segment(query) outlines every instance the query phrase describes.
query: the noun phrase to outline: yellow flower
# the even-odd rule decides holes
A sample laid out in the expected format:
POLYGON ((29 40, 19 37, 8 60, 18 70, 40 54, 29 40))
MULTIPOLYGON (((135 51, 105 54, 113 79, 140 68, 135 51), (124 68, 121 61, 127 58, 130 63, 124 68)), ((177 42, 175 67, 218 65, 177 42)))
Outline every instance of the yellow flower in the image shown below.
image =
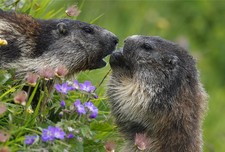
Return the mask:
POLYGON ((27 113, 32 114, 34 112, 31 107, 32 106, 29 106, 26 111, 27 113))
POLYGON ((5 40, 0 38, 0 46, 3 46, 8 44, 9 43, 5 40))

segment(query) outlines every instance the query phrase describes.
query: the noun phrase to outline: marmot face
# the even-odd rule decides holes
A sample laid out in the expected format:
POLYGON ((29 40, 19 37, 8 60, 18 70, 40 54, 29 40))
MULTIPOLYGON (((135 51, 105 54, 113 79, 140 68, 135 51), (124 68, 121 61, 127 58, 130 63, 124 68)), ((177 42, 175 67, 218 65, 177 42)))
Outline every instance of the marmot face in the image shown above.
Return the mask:
POLYGON ((29 71, 37 71, 41 68, 48 66, 54 68, 61 64, 66 66, 69 71, 69 75, 80 71, 89 70, 100 68, 106 65, 102 58, 113 52, 118 42, 118 38, 111 32, 98 26, 75 20, 64 19, 58 20, 42 20, 34 19, 27 15, 8 12, 0 11, 0 38, 6 40, 9 44, 0 47, 0 68, 15 68, 19 76, 29 71))
POLYGON ((168 85, 166 86, 174 85, 178 85, 179 81, 194 81, 197 77, 197 72, 195 66, 195 62, 192 57, 188 55, 187 51, 180 47, 176 44, 166 40, 159 37, 137 36, 132 36, 127 38, 124 42, 123 52, 116 52, 111 56, 110 60, 110 64, 112 68, 113 72, 113 76, 117 77, 120 76, 129 77, 139 79, 147 85, 148 84, 152 86, 154 85, 158 87, 168 85))
MULTIPOLYGON (((90 70, 100 68, 105 66, 107 64, 102 59, 112 52, 115 48, 118 41, 117 37, 112 33, 98 26, 86 23, 80 21, 75 21, 66 19, 60 20, 56 23, 50 26, 56 26, 50 31, 52 42, 48 47, 48 51, 43 52, 47 56, 56 56, 56 58, 60 59, 62 63, 67 63, 68 68, 75 71, 85 70, 89 69, 90 70)), ((45 29, 46 24, 42 24, 45 29)))

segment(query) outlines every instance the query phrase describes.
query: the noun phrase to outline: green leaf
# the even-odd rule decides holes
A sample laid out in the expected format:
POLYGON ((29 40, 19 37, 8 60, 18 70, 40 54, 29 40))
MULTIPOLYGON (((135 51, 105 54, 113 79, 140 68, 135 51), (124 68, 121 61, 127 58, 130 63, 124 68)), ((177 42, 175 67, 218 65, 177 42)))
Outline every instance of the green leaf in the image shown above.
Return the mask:
POLYGON ((81 132, 82 136, 87 138, 90 139, 92 138, 92 133, 89 127, 89 126, 84 125, 84 126, 81 127, 81 132))
POLYGON ((84 152, 83 142, 76 142, 76 144, 75 151, 80 152, 84 152))
POLYGON ((2 85, 6 83, 12 76, 13 75, 9 74, 6 70, 0 70, 0 85, 2 85))
POLYGON ((99 121, 100 122, 94 121, 96 122, 91 122, 90 126, 91 130, 95 131, 99 131, 106 132, 115 130, 116 126, 112 125, 112 123, 107 122, 109 123, 107 123, 99 121))

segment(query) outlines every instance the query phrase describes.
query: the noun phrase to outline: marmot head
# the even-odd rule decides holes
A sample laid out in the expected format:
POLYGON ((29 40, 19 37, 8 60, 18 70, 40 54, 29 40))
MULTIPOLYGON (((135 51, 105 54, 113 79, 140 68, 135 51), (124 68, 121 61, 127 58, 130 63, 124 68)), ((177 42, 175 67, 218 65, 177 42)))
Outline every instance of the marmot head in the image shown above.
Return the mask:
MULTIPOLYGON (((68 67, 70 71, 78 71, 90 69, 89 70, 100 68, 106 65, 105 61, 103 61, 103 58, 112 53, 116 46, 118 42, 118 38, 112 33, 98 26, 79 21, 65 19, 57 21, 49 21, 49 25, 46 23, 44 21, 42 25, 44 30, 42 32, 41 36, 44 35, 43 39, 39 39, 40 44, 44 44, 45 39, 47 39, 48 45, 47 47, 41 56, 53 56, 68 67), (46 35, 47 32, 50 35, 46 35)), ((43 45, 39 45, 37 46, 43 47, 43 45)), ((38 48, 37 50, 43 50, 38 48)))
POLYGON ((179 87, 183 83, 193 83, 197 82, 197 71, 195 67, 195 62, 193 58, 188 54, 188 52, 176 44, 172 42, 166 40, 159 37, 149 36, 139 36, 135 35, 127 38, 124 42, 124 46, 122 52, 116 52, 111 55, 110 62, 111 67, 113 72, 112 77, 120 79, 126 77, 133 79, 140 83, 143 83, 143 85, 154 87, 160 90, 165 88, 170 89, 179 87))

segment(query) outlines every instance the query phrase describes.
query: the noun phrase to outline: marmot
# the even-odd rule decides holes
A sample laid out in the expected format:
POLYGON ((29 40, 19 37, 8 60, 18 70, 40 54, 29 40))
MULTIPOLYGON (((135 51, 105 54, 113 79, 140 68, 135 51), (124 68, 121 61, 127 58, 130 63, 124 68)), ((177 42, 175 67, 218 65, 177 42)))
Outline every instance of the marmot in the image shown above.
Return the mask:
POLYGON ((107 30, 95 25, 75 20, 66 19, 54 20, 45 20, 35 19, 30 16, 13 12, 7 12, 0 9, 0 38, 7 41, 8 45, 0 46, 0 67, 5 69, 12 68, 16 68, 17 75, 21 75, 30 71, 37 71, 42 68, 47 66, 54 68, 59 65, 63 65, 67 67, 69 71, 68 75, 76 73, 80 71, 89 70, 100 68, 106 65, 106 62, 102 59, 113 52, 118 42, 118 38, 112 33, 107 30))
POLYGON ((110 65, 112 69, 112 75, 109 83, 107 92, 111 106, 112 112, 119 129, 125 137, 127 142, 122 151, 125 152, 137 152, 139 151, 134 142, 136 134, 145 134, 148 141, 148 146, 145 151, 150 152, 201 152, 203 143, 201 126, 203 117, 207 107, 207 95, 202 86, 199 80, 199 75, 195 65, 195 60, 189 55, 187 51, 176 44, 159 37, 151 36, 141 36, 135 35, 127 38, 124 42, 124 46, 121 52, 114 52, 110 58, 110 65))

